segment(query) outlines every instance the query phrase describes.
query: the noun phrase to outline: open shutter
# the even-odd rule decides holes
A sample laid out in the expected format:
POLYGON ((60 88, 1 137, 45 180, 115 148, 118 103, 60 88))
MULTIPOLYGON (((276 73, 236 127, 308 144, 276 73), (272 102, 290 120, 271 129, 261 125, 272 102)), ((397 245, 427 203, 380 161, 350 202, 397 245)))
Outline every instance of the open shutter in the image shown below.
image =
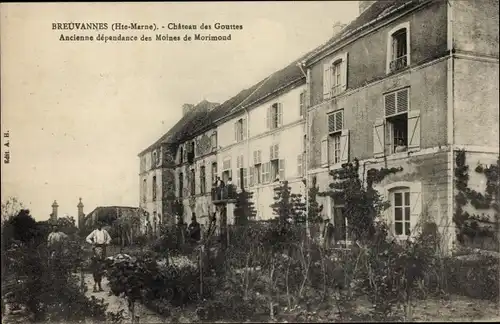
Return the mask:
POLYGON ((231 178, 233 178, 232 173, 232 169, 229 169, 229 178, 233 179, 231 178))
POLYGON ((328 164, 328 144, 326 136, 321 142, 321 165, 324 165, 328 164))
POLYGON ((342 64, 342 71, 341 69, 342 77, 342 91, 344 91, 347 89, 348 75, 348 54, 347 52, 343 55, 342 64))
POLYGON ((249 171, 248 180, 248 186, 250 187, 254 185, 254 167, 249 167, 248 173, 249 171))
POLYGON ((236 141, 237 143, 238 139, 238 122, 235 122, 234 125, 234 141, 236 141))
POLYGON ((413 183, 410 188, 410 217, 411 235, 417 235, 416 229, 419 227, 418 225, 420 221, 422 210, 422 201, 421 197, 422 193, 421 187, 421 183, 413 183))
POLYGON ((281 160, 279 160, 279 177, 280 181, 286 180, 285 179, 285 160, 283 159, 281 160))
POLYGON ((271 129, 271 106, 270 106, 268 107, 267 108, 267 114, 266 121, 267 129, 271 129))
POLYGON ((297 175, 298 177, 302 177, 303 175, 303 156, 301 153, 297 158, 297 175))
POLYGON ((277 111, 278 115, 278 127, 282 126, 283 124, 283 107, 282 103, 278 103, 277 111))
POLYGON ((378 119, 375 123, 373 129, 373 153, 375 157, 383 156, 384 154, 385 142, 384 121, 383 119, 378 119))
POLYGON ((247 135, 247 120, 246 118, 242 120, 242 139, 246 139, 247 135))
POLYGON ((275 159, 279 159, 280 155, 279 150, 279 144, 275 144, 274 147, 274 155, 275 159))
POLYGON ((260 150, 258 150, 257 155, 258 159, 258 163, 262 163, 262 158, 261 154, 262 156, 262 151, 260 150))
POLYGON ((324 74, 323 72, 323 97, 324 99, 328 99, 330 97, 331 87, 331 81, 330 83, 331 75, 331 66, 330 62, 328 62, 323 65, 324 74))
POLYGON ((348 129, 344 129, 341 134, 340 141, 340 151, 341 149, 340 158, 340 162, 343 163, 347 163, 349 160, 349 131, 348 129))
POLYGON ((243 175, 242 174, 243 180, 243 187, 241 188, 247 188, 248 186, 248 169, 246 168, 244 168, 242 169, 243 175))
POLYGON ((420 147, 420 111, 416 110, 411 110, 408 114, 408 149, 418 150, 420 147))
POLYGON ((274 145, 271 145, 270 148, 270 155, 269 159, 272 160, 274 159, 274 145))

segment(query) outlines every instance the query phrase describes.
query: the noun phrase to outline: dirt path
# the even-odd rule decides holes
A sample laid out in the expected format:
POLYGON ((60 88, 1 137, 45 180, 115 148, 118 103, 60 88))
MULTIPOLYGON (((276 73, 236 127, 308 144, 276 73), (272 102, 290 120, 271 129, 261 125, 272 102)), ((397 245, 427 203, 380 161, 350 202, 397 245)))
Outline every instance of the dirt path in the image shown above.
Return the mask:
MULTIPOLYGON (((93 279, 91 274, 85 274, 84 280, 88 288, 86 294, 89 298, 92 296, 99 299, 104 299, 105 303, 109 303, 108 304, 107 312, 112 312, 117 313, 121 310, 124 310, 124 316, 126 322, 130 321, 131 317, 128 308, 126 299, 112 295, 110 295, 110 290, 107 279, 103 277, 102 286, 105 292, 93 292, 93 279)), ((136 312, 136 316, 138 314, 140 323, 167 323, 166 319, 164 318, 140 304, 136 304, 135 308, 136 312)))

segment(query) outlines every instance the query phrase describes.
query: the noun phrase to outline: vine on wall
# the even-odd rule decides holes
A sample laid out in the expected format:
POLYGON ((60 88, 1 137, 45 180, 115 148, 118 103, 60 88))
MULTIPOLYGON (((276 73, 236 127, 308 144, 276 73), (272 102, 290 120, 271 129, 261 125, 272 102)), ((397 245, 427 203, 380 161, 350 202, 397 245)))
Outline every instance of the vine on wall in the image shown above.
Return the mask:
POLYGON ((384 201, 378 192, 373 188, 373 184, 380 183, 383 179, 392 174, 402 171, 402 167, 396 168, 384 168, 378 169, 372 168, 368 169, 366 187, 361 180, 359 173, 359 160, 355 158, 352 163, 343 164, 341 169, 331 171, 330 174, 334 180, 330 184, 330 190, 325 192, 319 193, 320 196, 329 196, 333 198, 334 202, 344 206, 344 214, 348 221, 348 230, 354 239, 368 239, 374 232, 374 220, 382 211, 388 207, 388 202, 384 201))
POLYGON ((475 172, 482 174, 486 177, 486 189, 484 194, 469 188, 468 183, 470 178, 469 173, 469 167, 466 163, 466 154, 465 150, 461 150, 456 153, 454 179, 455 185, 457 192, 455 196, 455 212, 453 216, 453 220, 457 228, 457 240, 463 244, 465 236, 473 239, 476 237, 493 237, 498 229, 499 221, 499 203, 500 199, 499 190, 499 177, 500 157, 495 164, 488 166, 479 165, 475 168, 475 172), (469 203, 477 210, 486 210, 493 209, 495 212, 494 228, 482 226, 478 222, 490 222, 489 218, 484 213, 480 215, 476 214, 470 214, 463 208, 469 203))

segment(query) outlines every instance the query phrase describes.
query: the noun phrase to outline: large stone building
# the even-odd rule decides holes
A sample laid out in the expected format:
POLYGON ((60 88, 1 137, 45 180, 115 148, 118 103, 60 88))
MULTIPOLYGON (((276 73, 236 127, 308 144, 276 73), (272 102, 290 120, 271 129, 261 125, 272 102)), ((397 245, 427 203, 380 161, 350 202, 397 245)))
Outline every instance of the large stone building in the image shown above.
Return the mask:
MULTIPOLYGON (((376 188, 392 203, 385 216, 397 236, 406 237, 424 220, 434 221, 442 232, 454 236, 455 185, 455 158, 457 149, 465 149, 471 170, 479 163, 488 164, 497 163, 498 149, 498 1, 435 1, 411 0, 407 1, 376 1, 327 43, 319 48, 303 62, 309 77, 308 111, 310 144, 308 159, 308 175, 316 177, 321 190, 327 190, 330 181, 329 170, 340 168, 342 164, 356 158, 360 160, 363 180, 369 168, 403 167, 402 171, 387 177, 376 188)), ((331 198, 325 198, 328 216, 343 224, 342 205, 335 206, 331 198)))
MULTIPOLYGON (((306 194, 301 179, 307 172, 307 186, 315 179, 321 190, 326 191, 331 180, 329 172, 356 158, 361 162, 361 178, 366 179, 366 170, 396 167, 403 170, 385 178, 376 187, 392 205, 384 215, 395 235, 404 238, 426 220, 435 222, 441 231, 454 238, 453 216, 457 207, 456 168, 457 152, 464 150, 469 170, 469 187, 484 194, 486 181, 484 176, 473 171, 477 164, 490 165, 498 160, 498 0, 458 1, 421 0, 361 1, 359 16, 346 26, 334 25, 334 37, 310 53, 220 105, 193 111, 185 116, 162 138, 141 154, 141 206, 152 213, 173 214, 174 210, 164 203, 182 198, 185 219, 193 212, 200 216, 206 216, 212 212, 208 187, 217 175, 253 192, 258 219, 272 218, 273 182, 288 179, 294 192, 306 194), (151 193, 153 187, 162 188, 160 199, 151 193)), ((323 197, 325 216, 333 219, 335 224, 345 224, 342 214, 342 205, 323 197)), ((491 214, 491 208, 475 212, 469 202, 463 207, 470 212, 491 214)))

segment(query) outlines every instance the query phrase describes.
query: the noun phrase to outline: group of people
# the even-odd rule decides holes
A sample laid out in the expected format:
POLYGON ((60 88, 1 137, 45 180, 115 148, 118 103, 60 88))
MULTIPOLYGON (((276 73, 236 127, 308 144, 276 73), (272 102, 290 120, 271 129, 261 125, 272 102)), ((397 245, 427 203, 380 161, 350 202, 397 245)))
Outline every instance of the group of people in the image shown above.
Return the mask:
MULTIPOLYGON (((93 254, 91 260, 91 265, 94 282, 94 292, 103 291, 102 286, 102 279, 104 272, 104 261, 106 257, 106 249, 111 241, 111 237, 107 231, 103 229, 101 223, 97 223, 96 228, 86 238, 86 242, 92 245, 93 254)), ((62 257, 65 250, 65 245, 68 239, 68 235, 59 230, 59 225, 53 224, 51 233, 48 235, 47 244, 49 252, 49 259, 51 263, 55 258, 62 257)))

